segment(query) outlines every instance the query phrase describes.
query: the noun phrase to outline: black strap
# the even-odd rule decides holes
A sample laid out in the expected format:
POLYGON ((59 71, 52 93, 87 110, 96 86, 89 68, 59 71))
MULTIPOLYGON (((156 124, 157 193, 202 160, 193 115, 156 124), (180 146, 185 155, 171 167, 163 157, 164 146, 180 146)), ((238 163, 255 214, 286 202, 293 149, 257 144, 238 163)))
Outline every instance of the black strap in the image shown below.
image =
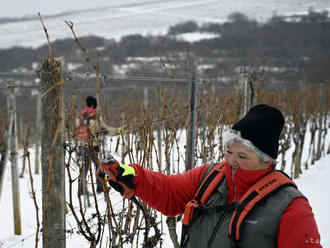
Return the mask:
POLYGON ((237 211, 244 209, 244 205, 240 204, 237 202, 232 202, 232 203, 224 205, 211 207, 207 208, 208 207, 202 208, 200 208, 196 209, 196 215, 201 214, 209 214, 221 212, 225 212, 229 213, 234 211, 235 210, 239 210, 237 211))
POLYGON ((219 171, 216 171, 216 170, 212 172, 206 179, 201 186, 198 192, 198 194, 195 198, 196 201, 200 203, 200 201, 206 190, 215 177, 218 175, 219 171))
POLYGON ((180 248, 184 248, 186 246, 189 239, 188 232, 188 226, 184 225, 182 225, 182 231, 180 243, 180 248))

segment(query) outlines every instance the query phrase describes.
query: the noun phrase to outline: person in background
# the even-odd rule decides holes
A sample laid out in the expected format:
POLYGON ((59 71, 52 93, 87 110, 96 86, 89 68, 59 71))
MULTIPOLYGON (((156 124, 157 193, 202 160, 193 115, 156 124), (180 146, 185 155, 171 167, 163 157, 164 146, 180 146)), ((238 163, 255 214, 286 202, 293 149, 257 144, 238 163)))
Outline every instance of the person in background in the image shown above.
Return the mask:
MULTIPOLYGON (((88 172, 90 160, 92 161, 97 170, 97 164, 95 159, 100 151, 99 142, 100 138, 104 135, 108 135, 112 136, 119 133, 121 129, 111 127, 105 124, 103 120, 102 116, 97 116, 97 100, 92 96, 88 96, 86 99, 86 105, 80 114, 80 117, 76 119, 77 134, 78 140, 78 144, 81 148, 80 152, 82 156, 85 167, 83 180, 81 181, 80 190, 81 194, 89 194, 87 188, 84 189, 83 185, 83 181, 84 181, 88 172), (92 146, 92 151, 90 151, 89 142, 91 142, 92 146)), ((97 179, 97 186, 96 191, 100 194, 103 190, 102 183, 97 179)))
MULTIPOLYGON (((120 169, 116 179, 108 182, 117 190, 123 193, 122 186, 118 182, 133 185, 134 195, 151 207, 168 216, 174 216, 184 214, 181 247, 214 247, 231 248, 236 247, 253 248, 257 247, 302 248, 306 247, 321 248, 320 237, 312 209, 307 199, 297 188, 290 178, 282 172, 275 170, 276 160, 278 153, 280 135, 284 124, 284 117, 278 109, 264 104, 260 104, 251 108, 243 118, 233 125, 231 129, 224 133, 223 140, 225 151, 224 161, 220 163, 206 164, 195 168, 182 174, 168 175, 148 170, 137 164, 125 165, 119 163, 120 169)), ((108 174, 112 171, 102 171, 108 174)))

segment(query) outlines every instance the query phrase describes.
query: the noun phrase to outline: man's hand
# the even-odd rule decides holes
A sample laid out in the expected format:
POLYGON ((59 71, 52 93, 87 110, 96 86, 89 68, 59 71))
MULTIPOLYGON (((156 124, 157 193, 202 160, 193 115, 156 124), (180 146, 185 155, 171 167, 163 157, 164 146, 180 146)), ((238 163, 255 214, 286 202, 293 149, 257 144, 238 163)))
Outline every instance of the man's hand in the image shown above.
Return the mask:
POLYGON ((97 174, 101 181, 105 182, 109 182, 110 186, 111 186, 116 190, 122 194, 125 198, 129 198, 133 196, 135 192, 133 182, 136 176, 135 168, 129 165, 121 164, 110 155, 108 154, 105 159, 101 159, 100 162, 101 164, 98 170, 97 174))
POLYGON ((123 131, 124 130, 123 129, 121 127, 117 128, 116 132, 117 130, 117 134, 122 135, 120 134, 124 134, 123 131))

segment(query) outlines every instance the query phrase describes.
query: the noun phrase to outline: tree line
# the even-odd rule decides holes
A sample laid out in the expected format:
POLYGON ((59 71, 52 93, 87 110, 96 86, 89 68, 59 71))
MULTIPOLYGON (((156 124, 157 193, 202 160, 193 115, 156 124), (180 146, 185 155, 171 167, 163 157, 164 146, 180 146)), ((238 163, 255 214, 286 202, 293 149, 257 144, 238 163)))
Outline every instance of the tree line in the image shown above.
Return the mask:
MULTIPOLYGON (((100 71, 104 73, 123 73, 119 68, 135 63, 134 67, 126 69, 124 73, 132 75, 164 75, 164 71, 157 60, 153 62, 147 61, 137 61, 133 58, 142 57, 146 58, 157 57, 166 57, 168 65, 173 67, 173 75, 184 75, 186 70, 186 53, 188 49, 200 75, 206 77, 229 77, 233 83, 232 74, 239 66, 262 66, 267 72, 267 76, 272 84, 283 83, 294 86, 302 79, 309 83, 322 82, 329 78, 330 50, 330 20, 327 11, 319 12, 310 9, 308 14, 288 17, 274 16, 264 23, 251 19, 241 13, 234 13, 229 16, 227 21, 223 23, 208 23, 200 25, 192 21, 179 24, 169 28, 167 34, 154 36, 130 35, 122 37, 119 41, 94 36, 80 37, 81 42, 93 58, 100 54, 100 71), (212 38, 188 43, 177 36, 188 32, 212 33, 216 35, 212 38), (200 69, 198 65, 212 65, 207 68, 200 69)), ((27 70, 34 70, 31 65, 40 63, 40 58, 46 57, 48 52, 47 44, 34 49, 30 48, 16 47, 0 50, 0 71, 27 70)), ((85 72, 89 70, 88 65, 81 63, 83 55, 75 45, 73 39, 55 40, 52 44, 55 53, 65 58, 66 63, 75 66, 74 71, 85 72)))

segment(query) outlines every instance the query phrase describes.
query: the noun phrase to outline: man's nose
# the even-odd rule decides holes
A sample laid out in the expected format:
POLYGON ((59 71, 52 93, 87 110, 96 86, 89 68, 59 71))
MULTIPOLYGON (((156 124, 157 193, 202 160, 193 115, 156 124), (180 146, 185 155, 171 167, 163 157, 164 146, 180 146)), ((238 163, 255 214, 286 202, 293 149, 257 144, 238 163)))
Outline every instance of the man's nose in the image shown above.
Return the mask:
POLYGON ((228 155, 226 160, 227 160, 228 163, 233 166, 237 166, 238 164, 236 157, 233 155, 228 155))

